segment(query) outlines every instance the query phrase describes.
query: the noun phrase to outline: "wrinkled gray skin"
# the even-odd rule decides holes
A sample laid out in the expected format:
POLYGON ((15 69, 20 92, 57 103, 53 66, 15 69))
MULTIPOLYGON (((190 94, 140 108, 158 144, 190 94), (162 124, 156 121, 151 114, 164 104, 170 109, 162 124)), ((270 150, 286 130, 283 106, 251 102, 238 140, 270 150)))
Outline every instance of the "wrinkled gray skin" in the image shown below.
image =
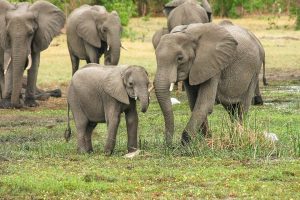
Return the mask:
MULTIPOLYGON (((105 66, 105 67, 92 63, 86 67, 77 71, 72 78, 68 93, 68 102, 72 111, 77 130, 78 152, 91 152, 93 151, 91 139, 92 132, 98 123, 107 123, 108 131, 108 135, 104 151, 108 156, 112 153, 115 147, 117 130, 120 120, 120 116, 124 111, 126 120, 128 139, 128 152, 134 152, 137 148, 137 139, 138 117, 136 107, 136 102, 135 98, 139 99, 141 104, 141 111, 146 113, 149 103, 149 97, 148 86, 149 82, 147 72, 143 67, 135 66, 105 66)), ((69 140, 71 132, 69 126, 65 134, 66 141, 69 140)))
POLYGON ((210 22, 207 14, 205 9, 197 3, 195 2, 190 2, 188 1, 178 6, 171 11, 168 16, 167 27, 168 25, 168 30, 170 31, 175 27, 179 25, 188 25, 194 23, 206 23, 210 22))
MULTIPOLYGON (((262 44, 259 40, 253 33, 246 29, 242 27, 239 28, 242 28, 249 33, 248 34, 252 37, 253 43, 253 44, 257 45, 257 47, 259 50, 259 57, 261 60, 263 64, 263 84, 264 86, 268 85, 267 82, 265 75, 265 52, 262 44)), ((252 104, 255 105, 263 105, 263 100, 260 91, 259 87, 259 83, 258 81, 255 91, 255 95, 252 101, 252 104)), ((231 21, 227 20, 224 20, 220 22, 219 25, 224 26, 234 26, 234 25, 231 21)))
POLYGON ((156 49, 157 46, 159 41, 162 36, 168 33, 175 27, 179 25, 188 25, 194 23, 206 23, 211 22, 211 14, 212 12, 209 3, 205 0, 202 1, 202 6, 200 6, 196 0, 173 0, 164 6, 164 12, 168 19, 167 24, 168 24, 168 28, 163 28, 155 32, 155 33, 152 38, 152 43, 155 49, 156 49))
POLYGON ((154 84, 156 95, 164 116, 165 124, 165 135, 167 144, 171 145, 174 132, 174 118, 170 98, 170 94, 169 89, 171 84, 180 81, 184 81, 185 86, 190 106, 192 113, 189 121, 182 134, 182 143, 184 144, 190 141, 190 136, 196 136, 199 130, 208 129, 207 124, 207 116, 212 112, 215 101, 221 103, 231 116, 232 120, 237 119, 241 121, 244 113, 248 111, 258 81, 258 77, 262 64, 259 49, 248 32, 237 26, 221 26, 210 23, 208 24, 193 24, 186 26, 178 26, 169 34, 163 36, 160 41, 156 49, 157 69, 154 84))
POLYGON ((163 28, 155 32, 153 36, 152 37, 152 43, 155 50, 156 48, 157 47, 160 40, 162 36, 169 33, 169 32, 168 28, 163 28))
POLYGON ((114 10, 110 13, 106 11, 105 7, 96 5, 95 6, 83 5, 72 12, 67 21, 67 42, 72 64, 72 73, 74 74, 77 70, 79 66, 79 61, 80 59, 84 60, 88 63, 99 63, 99 58, 104 54, 105 59, 104 63, 107 65, 117 65, 119 61, 120 56, 121 40, 120 42, 122 28, 119 16, 114 10))
MULTIPOLYGON (((198 1, 196 0, 174 0, 164 5, 164 14, 168 17, 170 13, 173 9, 186 2, 191 3, 198 5, 199 5, 198 1)), ((205 10, 207 14, 210 23, 212 20, 212 10, 210 5, 207 0, 202 0, 201 3, 201 5, 205 10)))
MULTIPOLYGON (((202 5, 198 5, 200 4, 195 0, 173 0, 164 6, 164 12, 167 17, 167 22, 168 28, 163 28, 155 32, 155 33, 152 38, 152 43, 154 48, 156 49, 161 37, 166 34, 170 32, 173 28, 179 25, 188 25, 194 23, 206 23, 211 22, 211 9, 209 3, 205 0, 202 1, 202 5), (202 7, 203 6, 205 6, 204 8, 202 7)), ((182 87, 182 90, 184 90, 184 87, 182 87)))
POLYGON ((25 106, 34 107, 38 105, 34 98, 38 70, 40 59, 40 52, 48 48, 53 38, 59 34, 64 25, 65 19, 64 13, 51 3, 44 1, 38 1, 32 4, 27 3, 11 4, 4 0, 0 0, 0 78, 2 98, 0 105, 1 108, 19 108, 23 106, 20 101, 20 96, 22 85, 22 79, 24 71, 29 61, 28 55, 31 55, 32 61, 31 67, 28 71, 28 79, 25 97, 25 106), (10 54, 11 59, 4 82, 4 51, 10 54))

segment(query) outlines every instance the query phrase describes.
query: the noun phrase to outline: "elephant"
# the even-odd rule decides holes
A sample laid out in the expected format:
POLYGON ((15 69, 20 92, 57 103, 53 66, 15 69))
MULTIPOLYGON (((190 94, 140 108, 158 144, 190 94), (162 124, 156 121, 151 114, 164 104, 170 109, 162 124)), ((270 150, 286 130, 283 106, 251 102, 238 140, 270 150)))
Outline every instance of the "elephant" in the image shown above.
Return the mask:
POLYGON ((187 25, 193 23, 206 23, 211 22, 211 9, 209 4, 206 0, 202 0, 202 6, 206 6, 204 8, 199 5, 197 1, 193 0, 173 0, 164 6, 164 12, 166 15, 168 19, 167 24, 168 22, 168 28, 163 27, 159 30, 155 32, 152 38, 152 43, 155 49, 156 49, 157 46, 159 41, 162 36, 168 33, 175 27, 179 25, 187 25), (189 13, 188 15, 185 13, 189 13), (210 15, 207 14, 210 13, 210 15), (170 12, 173 11, 172 13, 170 12))
MULTIPOLYGON (((202 5, 205 6, 204 8, 198 4, 199 3, 195 0, 173 0, 164 6, 164 12, 166 15, 168 19, 167 20, 167 24, 168 28, 164 28, 164 27, 154 33, 152 40, 153 47, 156 49, 161 37, 166 34, 170 32, 173 28, 179 25, 186 25, 194 23, 207 23, 211 22, 211 9, 209 4, 206 0, 202 0, 202 5)), ((184 91, 185 90, 183 84, 181 89, 184 91)), ((177 82, 176 85, 178 84, 177 82)))
POLYGON ((169 32, 168 28, 162 27, 164 28, 162 28, 155 32, 153 36, 152 37, 152 43, 155 50, 156 48, 157 47, 160 40, 162 36, 169 33, 169 32))
POLYGON ((209 23, 210 21, 207 14, 206 10, 196 2, 192 1, 186 1, 173 9, 172 12, 169 13, 168 18, 167 24, 169 31, 169 32, 175 27, 179 25, 187 25, 193 23, 209 23))
POLYGON ((174 0, 164 5, 164 14, 168 17, 173 9, 179 6, 184 3, 192 3, 193 5, 199 7, 197 6, 203 7, 206 12, 210 23, 212 20, 212 10, 210 5, 207 0, 202 0, 201 5, 199 5, 198 1, 194 0, 174 0))
MULTIPOLYGON (((77 131, 77 139, 78 151, 84 153, 88 153, 93 151, 91 139, 92 132, 98 123, 106 123, 108 128, 108 136, 104 150, 106 155, 112 154, 115 146, 118 126, 120 121, 121 113, 125 112, 128 138, 128 152, 134 152, 137 148, 137 139, 138 117, 136 106, 136 100, 139 99, 141 104, 141 111, 146 113, 149 103, 149 93, 148 89, 149 81, 147 71, 142 67, 133 65, 127 66, 103 66, 95 63, 91 63, 79 70, 74 74, 69 87, 67 100, 73 115, 77 131)), ((65 138, 68 142, 71 136, 71 132, 68 115, 68 127, 65 133, 65 138)))
POLYGON ((192 139, 191 136, 195 137, 199 130, 205 132, 208 128, 207 117, 213 110, 213 106, 216 101, 223 105, 223 106, 230 115, 232 121, 236 120, 240 123, 243 119, 243 115, 249 110, 258 80, 259 73, 263 62, 261 58, 259 49, 249 32, 238 26, 223 26, 212 23, 201 24, 201 23, 185 25, 175 27, 170 34, 167 34, 162 37, 155 51, 157 63, 157 69, 154 82, 156 96, 164 117, 165 125, 165 136, 167 145, 172 145, 172 140, 174 132, 174 118, 170 98, 170 91, 173 87, 175 82, 180 81, 184 82, 191 112, 190 118, 182 134, 181 140, 182 144, 186 144, 192 139))
POLYGON ((81 59, 86 60, 87 63, 99 63, 100 57, 104 54, 105 59, 104 63, 107 65, 117 65, 119 61, 120 56, 121 40, 121 34, 122 28, 121 24, 120 19, 116 11, 113 11, 110 13, 106 11, 105 7, 97 5, 91 6, 87 5, 83 5, 72 12, 68 18, 66 27, 67 29, 67 42, 70 56, 72 64, 72 75, 76 72, 79 66, 79 60, 81 59))
POLYGON ((23 106, 20 101, 20 94, 22 86, 22 81, 23 73, 27 65, 28 73, 28 79, 25 97, 25 105, 31 107, 39 106, 38 105, 34 98, 40 57, 40 52, 48 48, 53 38, 59 34, 65 23, 65 17, 62 11, 52 4, 46 1, 37 1, 31 5, 32 4, 27 3, 11 4, 5 0, 1 0, 0 3, 0 60, 0 78, 2 98, 0 105, 1 108, 19 108, 23 106), (7 72, 4 78, 4 52, 8 52, 10 56, 7 72))
MULTIPOLYGON (((262 44, 256 36, 250 31, 242 27, 239 28, 242 28, 249 33, 248 34, 252 37, 252 39, 254 44, 258 46, 257 47, 259 50, 259 56, 262 61, 263 65, 263 85, 266 86, 268 85, 266 78, 265 71, 265 53, 264 48, 262 44)), ((258 82, 255 91, 255 96, 253 97, 252 104, 255 105, 263 105, 263 100, 260 91, 259 87, 259 83, 258 82)), ((234 24, 229 20, 224 20, 220 22, 219 25, 224 26, 234 26, 234 24)))

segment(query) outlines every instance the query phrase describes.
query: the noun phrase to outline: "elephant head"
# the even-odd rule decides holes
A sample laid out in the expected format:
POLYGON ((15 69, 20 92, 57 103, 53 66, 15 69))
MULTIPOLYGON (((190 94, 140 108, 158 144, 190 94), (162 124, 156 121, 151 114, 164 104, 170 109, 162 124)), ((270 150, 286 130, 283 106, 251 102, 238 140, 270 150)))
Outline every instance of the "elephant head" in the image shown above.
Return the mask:
POLYGON ((12 103, 14 105, 19 105, 19 96, 22 85, 22 76, 26 65, 31 65, 31 53, 38 53, 48 48, 53 38, 59 34, 64 25, 65 19, 63 12, 58 9, 57 7, 46 1, 38 1, 31 5, 27 3, 22 3, 13 5, 3 0, 0 1, 0 43, 3 49, 10 49, 11 55, 11 59, 13 70, 13 80, 12 103))
POLYGON ((143 67, 138 66, 134 66, 122 67, 121 65, 120 70, 112 70, 107 76, 104 87, 104 91, 119 101, 125 104, 129 104, 130 102, 129 98, 135 99, 135 100, 139 99, 141 104, 141 111, 146 112, 148 108, 149 104, 149 93, 148 89, 149 83, 148 75, 146 71, 143 67))
POLYGON ((176 27, 170 34, 167 34, 162 37, 156 49, 157 70, 154 82, 155 90, 158 101, 163 113, 165 121, 165 131, 167 143, 171 143, 174 130, 174 118, 170 98, 170 91, 173 84, 178 81, 185 81, 190 85, 198 85, 208 80, 219 73, 229 65, 236 52, 237 43, 228 31, 223 27, 211 23, 209 24, 194 24, 176 27))
POLYGON ((119 61, 120 56, 121 40, 120 42, 122 28, 121 24, 120 19, 116 11, 112 11, 111 13, 107 12, 104 7, 100 6, 91 6, 90 9, 85 10, 81 15, 80 19, 78 23, 77 28, 78 35, 86 41, 91 45, 98 48, 105 48, 108 52, 109 59, 105 61, 105 65, 117 65, 119 61), (106 47, 102 47, 104 41, 107 45, 106 47))

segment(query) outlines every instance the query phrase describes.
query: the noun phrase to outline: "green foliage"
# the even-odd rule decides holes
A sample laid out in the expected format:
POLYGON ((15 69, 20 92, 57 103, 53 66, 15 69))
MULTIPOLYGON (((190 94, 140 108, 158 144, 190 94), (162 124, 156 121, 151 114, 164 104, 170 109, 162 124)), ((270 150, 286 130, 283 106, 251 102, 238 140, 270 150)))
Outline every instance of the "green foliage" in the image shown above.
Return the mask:
POLYGON ((295 29, 298 30, 300 30, 300 8, 297 9, 297 14, 296 25, 295 29))
POLYGON ((133 1, 131 0, 98 0, 97 3, 98 4, 105 6, 108 11, 112 11, 113 10, 117 11, 120 17, 122 26, 126 26, 128 23, 130 18, 134 15, 136 11, 136 7, 133 1))

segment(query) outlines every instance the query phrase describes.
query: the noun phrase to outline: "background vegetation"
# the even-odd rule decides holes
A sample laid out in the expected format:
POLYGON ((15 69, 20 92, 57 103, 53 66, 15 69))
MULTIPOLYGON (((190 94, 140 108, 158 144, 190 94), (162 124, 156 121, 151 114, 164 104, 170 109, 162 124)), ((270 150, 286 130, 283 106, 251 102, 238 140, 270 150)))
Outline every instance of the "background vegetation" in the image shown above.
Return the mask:
MULTIPOLYGON (((297 20, 296 29, 300 29, 300 0, 208 0, 212 6, 215 16, 237 18, 242 17, 246 15, 261 14, 271 14, 275 16, 280 16, 281 14, 285 14, 289 16, 296 16, 297 20)), ((164 4, 171 0, 48 0, 59 7, 64 10, 67 16, 73 9, 78 7, 83 4, 96 4, 105 6, 109 11, 115 10, 119 13, 123 25, 127 25, 129 20, 133 16, 163 16, 162 10, 164 4)), ((12 0, 17 2, 28 1, 28 0, 12 0)), ((36 0, 29 0, 32 2, 36 0)))

